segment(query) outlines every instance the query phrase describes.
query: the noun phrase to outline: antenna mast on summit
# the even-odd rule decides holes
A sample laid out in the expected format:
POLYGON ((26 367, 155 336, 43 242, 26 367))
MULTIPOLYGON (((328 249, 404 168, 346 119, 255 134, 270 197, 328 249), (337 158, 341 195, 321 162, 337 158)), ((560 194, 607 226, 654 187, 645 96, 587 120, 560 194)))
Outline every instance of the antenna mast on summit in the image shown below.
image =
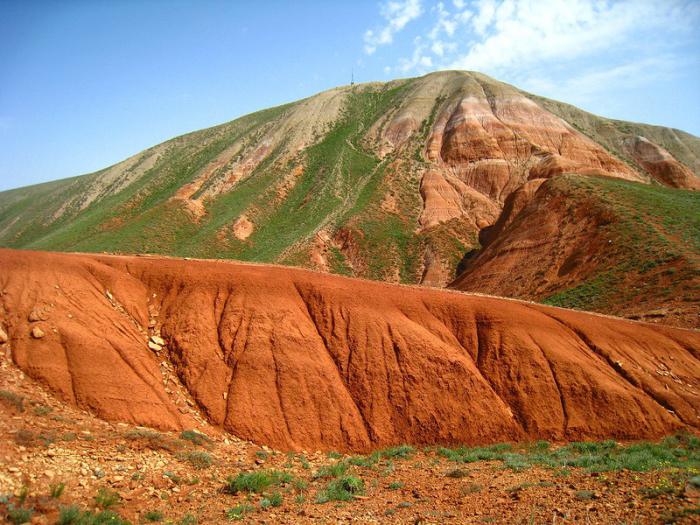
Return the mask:
POLYGON ((349 85, 354 86, 354 67, 351 71, 351 84, 349 85))

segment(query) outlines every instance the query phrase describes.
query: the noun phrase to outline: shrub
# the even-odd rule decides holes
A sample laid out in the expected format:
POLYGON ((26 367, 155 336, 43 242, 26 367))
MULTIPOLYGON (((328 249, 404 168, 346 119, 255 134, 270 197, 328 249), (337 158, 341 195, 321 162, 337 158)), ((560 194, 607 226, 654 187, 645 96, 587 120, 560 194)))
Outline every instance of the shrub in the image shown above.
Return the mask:
POLYGON ((34 414, 38 416, 45 416, 51 413, 52 409, 51 407, 43 405, 38 405, 40 406, 36 406, 33 410, 34 414))
POLYGON ((364 493, 364 482, 359 478, 352 476, 343 476, 329 482, 326 488, 317 495, 317 503, 323 504, 332 501, 349 501, 353 500, 355 495, 364 493))
POLYGON ((401 489, 404 485, 404 483, 400 482, 392 482, 388 485, 388 489, 391 490, 396 490, 401 489))

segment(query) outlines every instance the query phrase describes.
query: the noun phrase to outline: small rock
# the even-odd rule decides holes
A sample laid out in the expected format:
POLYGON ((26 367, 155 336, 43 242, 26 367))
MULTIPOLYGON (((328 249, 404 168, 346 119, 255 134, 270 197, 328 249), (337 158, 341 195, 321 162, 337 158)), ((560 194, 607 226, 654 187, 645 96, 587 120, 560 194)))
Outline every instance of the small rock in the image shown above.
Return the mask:
POLYGON ((51 479, 55 476, 55 472, 51 470, 47 470, 45 471, 44 472, 44 476, 49 477, 47 478, 51 479))
POLYGON ((158 344, 151 341, 149 341, 148 344, 148 348, 157 352, 159 352, 162 348, 162 346, 158 344))
POLYGON ((157 345, 162 346, 166 345, 165 344, 165 340, 158 336, 154 335, 152 336, 151 336, 150 340, 157 345))
POLYGON ((44 337, 46 335, 45 334, 41 328, 37 326, 36 326, 32 329, 31 333, 32 337, 36 339, 40 339, 44 337))
POLYGON ((3 344, 7 342, 8 340, 8 336, 6 332, 0 326, 0 344, 3 344))
POLYGON ((37 321, 45 320, 45 316, 36 308, 35 308, 29 313, 28 317, 28 321, 31 322, 39 322, 37 321))

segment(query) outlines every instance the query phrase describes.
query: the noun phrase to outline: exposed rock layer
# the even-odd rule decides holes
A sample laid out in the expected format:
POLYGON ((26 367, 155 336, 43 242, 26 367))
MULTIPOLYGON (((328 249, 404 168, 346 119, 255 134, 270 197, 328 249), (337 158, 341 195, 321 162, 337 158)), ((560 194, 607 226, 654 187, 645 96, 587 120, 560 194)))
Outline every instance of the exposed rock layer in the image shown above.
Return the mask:
POLYGON ((166 394, 158 371, 160 358, 148 348, 149 330, 158 330, 165 343, 164 351, 207 419, 238 436, 282 448, 363 450, 398 443, 484 443, 527 439, 652 438, 683 428, 700 428, 700 333, 621 320, 507 300, 354 280, 301 270, 218 262, 138 257, 98 256, 0 250, 0 315, 7 329, 12 356, 20 368, 68 401, 110 419, 177 429, 189 424, 166 394), (41 307, 46 319, 29 322, 28 313, 41 307), (38 326, 47 334, 39 341, 29 335, 38 326))

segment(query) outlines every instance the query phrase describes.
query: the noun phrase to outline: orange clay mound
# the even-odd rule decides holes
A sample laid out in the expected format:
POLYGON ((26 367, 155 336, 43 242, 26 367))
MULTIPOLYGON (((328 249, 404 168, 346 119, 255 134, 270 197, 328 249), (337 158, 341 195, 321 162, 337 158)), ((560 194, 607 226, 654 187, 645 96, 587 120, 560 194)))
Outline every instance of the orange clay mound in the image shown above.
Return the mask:
POLYGON ((158 367, 172 366, 208 421, 240 437, 284 449, 333 449, 362 451, 398 443, 480 443, 538 439, 654 438, 679 429, 700 429, 700 333, 488 297, 362 281, 289 268, 197 260, 69 254, 0 250, 0 326, 9 337, 1 347, 27 375, 45 384, 65 400, 105 418, 172 429, 193 425, 169 396, 158 367))

